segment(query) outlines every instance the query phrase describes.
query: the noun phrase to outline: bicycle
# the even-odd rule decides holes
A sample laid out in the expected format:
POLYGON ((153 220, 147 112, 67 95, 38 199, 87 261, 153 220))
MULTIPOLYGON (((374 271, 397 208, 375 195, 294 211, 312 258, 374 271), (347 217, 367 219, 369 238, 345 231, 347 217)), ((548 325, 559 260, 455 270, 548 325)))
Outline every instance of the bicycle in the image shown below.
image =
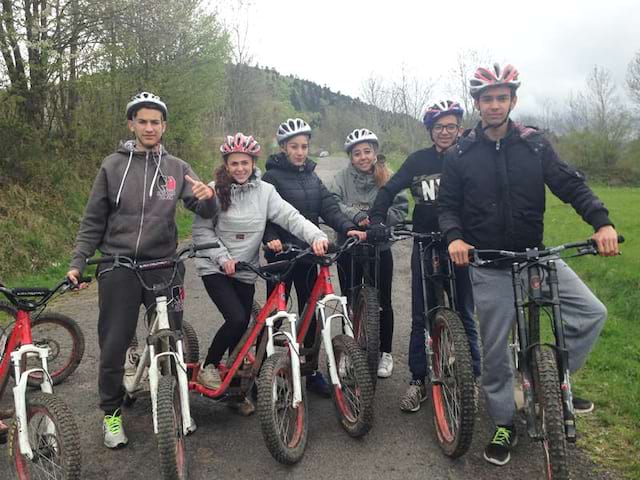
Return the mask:
POLYGON ((152 408, 153 426, 156 437, 162 476, 166 479, 183 479, 188 477, 188 465, 183 438, 197 429, 190 413, 187 368, 185 360, 197 361, 198 352, 197 339, 194 329, 185 321, 180 330, 174 330, 170 324, 167 309, 169 302, 167 297, 160 294, 171 286, 181 264, 188 258, 194 257, 199 250, 218 247, 217 242, 198 245, 193 245, 178 251, 173 257, 138 261, 125 256, 118 255, 87 259, 86 264, 111 264, 107 268, 99 272, 98 276, 115 268, 125 268, 133 271, 144 289, 156 293, 155 304, 148 307, 146 317, 149 330, 143 352, 139 354, 136 342, 128 349, 127 358, 135 369, 135 374, 124 376, 123 383, 125 393, 124 405, 129 406, 135 401, 137 393, 141 391, 144 380, 148 377, 152 408), (141 273, 172 268, 172 276, 162 283, 149 286, 141 273))
MULTIPOLYGON (((595 256, 598 252, 593 239, 544 249, 533 248, 522 252, 499 250, 474 249, 470 251, 471 264, 475 267, 482 267, 510 260, 516 317, 512 330, 510 347, 516 374, 516 380, 520 385, 524 398, 523 410, 529 438, 541 442, 544 453, 545 479, 562 480, 571 478, 567 455, 567 442, 576 443, 575 411, 573 405, 568 361, 569 357, 566 345, 559 293, 556 259, 576 257, 591 254, 595 256), (549 318, 555 343, 543 343, 540 330, 540 313, 545 313, 549 318), (572 249, 578 250, 574 254, 561 257, 560 253, 572 249), (481 256, 491 256, 483 260, 481 256)), ((619 244, 625 240, 619 237, 619 244)))
POLYGON ((187 364, 191 372, 190 389, 210 398, 220 400, 231 400, 249 395, 259 374, 257 393, 258 400, 257 411, 264 440, 272 456, 281 463, 294 464, 302 458, 306 447, 308 427, 308 413, 303 389, 301 384, 299 347, 296 338, 296 315, 288 312, 285 295, 285 280, 290 274, 297 260, 307 253, 291 259, 257 267, 245 262, 237 262, 236 271, 247 270, 254 272, 263 279, 277 284, 263 307, 254 302, 252 321, 243 336, 229 356, 226 363, 219 366, 222 382, 219 388, 212 390, 197 382, 199 363, 187 364), (288 326, 289 332, 280 328, 283 324, 288 326), (284 347, 286 352, 276 350, 276 347, 284 347), (255 355, 251 350, 255 345, 255 355))
MULTIPOLYGON (((14 409, 13 421, 8 433, 9 453, 14 476, 21 480, 43 476, 55 478, 79 479, 81 474, 81 457, 79 432, 72 413, 63 401, 53 393, 53 385, 57 382, 48 372, 49 349, 47 345, 39 346, 34 344, 31 327, 31 313, 45 306, 57 294, 75 288, 66 278, 52 289, 44 288, 8 288, 0 283, 0 291, 15 308, 7 310, 15 321, 7 336, 5 329, 0 337, 0 399, 8 383, 10 363, 13 365, 13 376, 17 385, 13 388, 14 409), (27 386, 35 383, 40 388, 40 392, 27 396, 27 386)), ((69 367, 58 372, 58 383, 70 374, 69 367)), ((85 277, 82 282, 90 282, 85 277)))
POLYGON ((287 245, 283 253, 296 253, 301 258, 305 256, 320 267, 308 301, 303 310, 297 336, 297 340, 300 345, 300 355, 305 361, 301 365, 302 376, 313 374, 318 368, 320 348, 322 343, 326 352, 328 373, 333 387, 331 392, 339 423, 351 437, 362 437, 372 428, 374 414, 373 405, 374 389, 366 356, 354 338, 354 328, 349 315, 346 297, 336 295, 331 282, 330 267, 343 252, 351 248, 360 241, 352 236, 340 246, 331 245, 327 254, 320 257, 313 255, 311 248, 302 249, 293 245, 287 245), (304 347, 304 340, 315 313, 317 319, 314 346, 304 347), (332 336, 331 326, 335 319, 340 322, 342 334, 332 336))
POLYGON ((451 260, 448 256, 440 257, 446 242, 441 232, 419 233, 405 228, 405 225, 391 228, 389 240, 393 242, 409 238, 417 240, 420 262, 420 276, 422 280, 422 289, 425 323, 425 344, 427 363, 432 394, 433 418, 438 444, 445 455, 454 458, 460 457, 468 451, 472 441, 476 407, 475 384, 468 338, 462 321, 457 311, 457 304, 455 282, 455 271, 451 260), (432 301, 428 303, 429 293, 434 296, 432 301), (429 304, 433 305, 432 309, 426 310, 429 304))
POLYGON ((378 245, 362 242, 350 248, 350 268, 348 296, 349 311, 353 326, 356 342, 366 354, 367 362, 374 389, 377 383, 377 373, 380 354, 380 302, 379 297, 380 253, 378 245), (360 277, 360 282, 356 285, 353 277, 360 277))

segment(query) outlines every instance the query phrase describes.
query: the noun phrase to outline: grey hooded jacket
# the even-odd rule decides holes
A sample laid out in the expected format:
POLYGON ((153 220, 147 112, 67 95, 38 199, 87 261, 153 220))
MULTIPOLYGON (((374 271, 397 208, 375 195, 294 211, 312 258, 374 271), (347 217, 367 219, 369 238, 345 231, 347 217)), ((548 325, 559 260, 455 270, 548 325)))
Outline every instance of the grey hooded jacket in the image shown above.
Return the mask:
MULTIPOLYGON (((374 175, 363 173, 350 163, 347 167, 337 172, 328 187, 336 199, 342 211, 356 224, 368 217, 369 210, 373 205, 379 189, 375 182, 374 175)), ((402 192, 395 196, 392 206, 388 209, 386 225, 391 226, 396 225, 404 220, 408 212, 408 198, 406 193, 402 192)), ((389 248, 389 244, 381 246, 383 250, 389 248)), ((338 239, 344 242, 344 237, 338 239)))
MULTIPOLYGON (((256 266, 259 264, 259 251, 267 222, 270 221, 310 244, 316 240, 327 239, 326 234, 304 217, 292 206, 281 197, 272 184, 260 180, 260 173, 257 169, 251 180, 242 185, 232 185, 231 196, 231 205, 227 211, 218 210, 213 220, 196 215, 192 228, 193 242, 197 244, 212 242, 220 242, 220 248, 199 251, 195 263, 198 276, 225 273, 220 269, 228 259, 250 263, 256 266)), ((257 276, 251 271, 237 271, 233 278, 246 283, 255 283, 257 276)))
POLYGON ((165 151, 160 144, 158 152, 135 151, 135 142, 129 141, 120 145, 116 152, 104 159, 94 182, 77 237, 70 268, 83 272, 85 265, 85 260, 93 255, 97 249, 104 255, 124 255, 140 260, 168 257, 174 254, 177 246, 177 230, 175 216, 178 200, 182 199, 186 207, 204 217, 212 217, 216 207, 215 200, 198 201, 191 190, 191 184, 185 180, 185 175, 198 179, 189 164, 165 151))

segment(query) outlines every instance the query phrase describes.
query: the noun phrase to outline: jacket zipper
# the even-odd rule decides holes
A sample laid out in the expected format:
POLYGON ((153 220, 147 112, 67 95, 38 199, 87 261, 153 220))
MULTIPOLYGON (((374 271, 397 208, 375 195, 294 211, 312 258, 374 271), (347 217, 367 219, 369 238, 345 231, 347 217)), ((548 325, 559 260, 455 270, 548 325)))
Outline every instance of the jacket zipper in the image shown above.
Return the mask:
POLYGON ((501 139, 498 139, 496 142, 496 151, 499 151, 501 146, 501 139))
POLYGON ((149 153, 147 150, 145 157, 144 185, 144 187, 142 190, 142 208, 140 222, 139 227, 139 231, 136 243, 134 259, 137 259, 137 256, 140 242, 143 228, 146 200, 146 185, 148 169, 148 159, 149 153))

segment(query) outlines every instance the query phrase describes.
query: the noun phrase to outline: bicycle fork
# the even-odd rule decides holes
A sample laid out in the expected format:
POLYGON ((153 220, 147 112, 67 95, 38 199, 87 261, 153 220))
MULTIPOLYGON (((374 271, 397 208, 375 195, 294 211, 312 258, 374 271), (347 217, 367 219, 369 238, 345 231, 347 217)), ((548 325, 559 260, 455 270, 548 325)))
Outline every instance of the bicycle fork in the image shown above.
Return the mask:
MULTIPOLYGON (((51 377, 48 372, 47 360, 48 356, 48 347, 38 347, 31 344, 24 345, 11 353, 11 360, 14 366, 14 378, 17 379, 16 385, 13 389, 13 393, 15 409, 15 416, 18 427, 18 432, 20 453, 31 460, 35 457, 29 441, 26 393, 28 376, 34 373, 40 373, 42 376, 41 391, 49 394, 53 393, 51 377), (37 355, 41 363, 41 368, 34 368, 21 373, 21 358, 28 358, 29 355, 37 355)), ((55 433, 55 427, 49 419, 46 419, 47 423, 46 427, 48 432, 52 434, 55 433)))
POLYGON ((322 323, 322 331, 321 329, 322 340, 325 346, 325 350, 329 367, 329 374, 331 379, 331 383, 336 387, 341 388, 334 352, 332 346, 332 331, 331 327, 334 319, 341 319, 343 330, 347 336, 354 338, 353 327, 349 318, 348 314, 346 297, 336 295, 332 293, 326 295, 317 302, 316 313, 316 318, 319 318, 322 323), (326 317, 325 310, 327 303, 332 301, 340 304, 341 308, 341 313, 336 313, 326 317))
MULTIPOLYGON (((160 373, 159 363, 165 358, 170 366, 173 358, 177 379, 180 399, 182 416, 183 434, 187 435, 195 430, 193 427, 190 412, 187 368, 184 359, 183 345, 182 340, 178 338, 175 343, 177 352, 169 351, 156 353, 155 345, 156 341, 161 336, 151 336, 147 339, 149 350, 150 364, 148 373, 152 406, 154 433, 158 434, 157 402, 158 388, 160 373)), ((157 297, 156 302, 156 309, 158 328, 165 338, 174 334, 169 328, 166 297, 157 297)))
POLYGON ((293 387, 293 396, 292 407, 296 409, 302 401, 302 393, 300 365, 300 357, 299 346, 297 342, 296 321, 296 315, 283 311, 278 311, 276 314, 266 319, 265 323, 267 327, 268 337, 266 351, 268 357, 272 356, 275 352, 274 338, 278 336, 284 336, 289 350, 293 387), (274 333, 274 325, 278 320, 283 320, 289 324, 289 332, 280 330, 274 333))

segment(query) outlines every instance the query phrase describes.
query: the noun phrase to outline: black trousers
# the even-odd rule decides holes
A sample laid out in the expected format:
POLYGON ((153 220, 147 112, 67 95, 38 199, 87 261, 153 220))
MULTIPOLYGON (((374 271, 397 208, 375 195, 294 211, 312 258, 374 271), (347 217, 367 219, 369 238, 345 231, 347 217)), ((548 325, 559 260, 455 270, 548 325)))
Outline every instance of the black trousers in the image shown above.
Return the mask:
MULTIPOLYGON (((381 311, 380 314, 380 352, 392 353, 392 344, 394 324, 394 317, 392 305, 393 259, 391 250, 380 251, 379 282, 379 295, 381 311)), ((339 280, 342 293, 351 302, 349 289, 351 285, 358 285, 361 281, 365 273, 362 265, 356 262, 354 272, 352 272, 351 263, 352 256, 348 251, 339 257, 338 262, 338 268, 339 280), (354 279, 350 280, 352 274, 354 279)), ((368 275, 372 280, 375 278, 375 268, 372 263, 368 275)), ((375 253, 371 251, 372 257, 375 253)))
MULTIPOLYGON (((141 284, 135 273, 124 268, 109 269, 109 265, 99 267, 98 278, 99 315, 98 332, 100 354, 98 383, 101 409, 107 414, 111 414, 121 406, 125 391, 122 385, 126 352, 135 335, 140 308, 143 303, 148 308, 154 308, 156 296, 165 295, 169 299, 168 312, 170 324, 173 329, 180 329, 182 325, 184 291, 182 286, 184 274, 184 266, 180 265, 170 287, 160 292, 147 291, 141 284)), ((143 281, 150 287, 168 282, 173 272, 169 269, 142 272, 143 281)))
MULTIPOLYGON (((286 297, 288 302, 292 285, 294 285, 296 290, 299 311, 298 322, 302 322, 302 313, 307 303, 318 274, 317 265, 298 261, 285 283, 286 287, 286 297)), ((316 322, 315 315, 312 315, 311 321, 309 329, 304 340, 304 346, 308 348, 313 346, 315 340, 316 322)), ((267 299, 275 288, 275 284, 268 281, 267 288, 267 299)), ((300 328, 301 323, 297 326, 300 328)))
POLYGON ((213 364, 217 367, 227 350, 231 353, 244 334, 249 324, 256 285, 242 282, 223 274, 213 274, 201 277, 210 297, 224 318, 224 323, 217 332, 209 348, 204 365, 213 364))

